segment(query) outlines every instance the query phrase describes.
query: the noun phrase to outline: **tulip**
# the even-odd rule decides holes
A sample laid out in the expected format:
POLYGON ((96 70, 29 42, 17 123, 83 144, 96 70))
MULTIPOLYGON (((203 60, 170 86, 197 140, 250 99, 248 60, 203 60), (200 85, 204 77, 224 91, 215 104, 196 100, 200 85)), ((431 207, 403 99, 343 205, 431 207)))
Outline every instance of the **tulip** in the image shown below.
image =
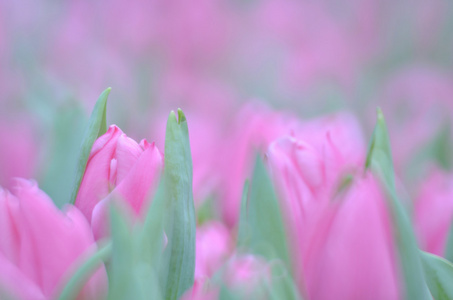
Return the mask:
MULTIPOLYGON (((0 296, 6 296, 16 299, 53 299, 57 297, 66 280, 77 267, 82 259, 93 252, 96 248, 89 225, 80 211, 71 205, 63 212, 59 211, 48 196, 38 188, 36 183, 18 178, 13 193, 0 189, 0 262, 0 296)), ((100 267, 90 278, 84 286, 79 295, 83 299, 101 299, 106 296, 107 286, 107 277, 104 267, 100 267)))
POLYGON ((371 174, 366 174, 364 178, 357 179, 343 194, 331 199, 332 203, 326 208, 316 225, 317 229, 311 227, 314 233, 309 241, 309 248, 302 255, 304 269, 296 271, 302 272, 305 279, 305 287, 310 299, 401 299, 402 282, 399 276, 399 265, 397 259, 398 255, 393 235, 390 216, 386 205, 386 201, 378 183, 371 174))
POLYGON ((219 277, 209 280, 208 278, 200 279, 196 279, 193 288, 185 293, 182 298, 184 300, 208 300, 219 299, 219 295, 222 293, 219 284, 224 285, 228 292, 235 296, 234 299, 261 299, 265 296, 266 290, 262 288, 266 285, 270 285, 272 277, 271 274, 271 267, 260 257, 249 254, 232 254, 227 262, 221 266, 218 270, 219 277))
POLYGON ((233 241, 227 228, 221 223, 215 221, 211 221, 208 223, 204 224, 197 229, 196 240, 196 256, 195 275, 195 279, 202 280, 206 278, 210 278, 221 266, 226 260, 231 253, 233 245, 233 241))
POLYGON ((445 256, 447 237, 452 225, 453 217, 453 175, 439 171, 433 171, 423 183, 415 202, 414 221, 415 230, 422 250, 441 256, 445 256))
POLYGON ((145 200, 155 189, 163 166, 163 156, 155 145, 143 140, 138 144, 133 140, 129 138, 116 126, 112 125, 105 134, 99 137, 93 145, 75 203, 91 224, 96 240, 109 234, 108 217, 109 213, 108 206, 111 201, 124 201, 137 217, 141 213, 145 200))
POLYGON ((304 125, 291 136, 282 137, 270 145, 267 154, 267 161, 280 203, 286 226, 294 276, 298 286, 309 299, 362 299, 371 297, 390 299, 399 298, 399 287, 395 260, 396 250, 392 237, 391 226, 384 198, 374 178, 368 173, 361 179, 365 155, 365 148, 357 123, 347 115, 336 116, 313 121, 304 125))
POLYGON ((285 134, 289 134, 294 127, 298 125, 293 118, 281 113, 274 112, 265 106, 254 102, 244 107, 240 112, 234 122, 232 128, 224 142, 227 146, 222 149, 221 155, 222 159, 218 171, 220 184, 218 190, 220 207, 222 216, 225 223, 231 227, 236 225, 239 217, 239 211, 241 195, 244 182, 251 174, 256 151, 264 152, 270 143, 278 137, 285 134))

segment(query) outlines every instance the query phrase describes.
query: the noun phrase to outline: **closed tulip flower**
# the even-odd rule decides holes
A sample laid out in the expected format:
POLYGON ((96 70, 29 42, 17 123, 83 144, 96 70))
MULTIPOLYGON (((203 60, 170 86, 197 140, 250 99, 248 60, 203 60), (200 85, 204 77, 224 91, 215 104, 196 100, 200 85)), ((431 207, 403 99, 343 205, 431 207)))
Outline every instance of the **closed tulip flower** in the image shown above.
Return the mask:
MULTIPOLYGON (((64 213, 58 210, 47 195, 39 189, 36 183, 25 180, 18 179, 13 193, 0 189, 0 298, 7 297, 14 299, 55 299, 68 278, 80 263, 83 258, 92 253, 96 247, 89 225, 84 217, 76 207, 69 206, 64 213)), ((104 267, 100 267, 88 280, 76 299, 103 299, 107 293, 107 277, 104 267)))
POLYGON ((126 202, 131 210, 138 216, 145 200, 156 187, 163 165, 163 156, 154 144, 143 140, 139 144, 127 136, 116 126, 112 125, 105 134, 98 138, 93 145, 87 164, 86 170, 82 180, 75 204, 91 223, 96 239, 106 236, 108 232, 108 203, 114 199, 126 202))
POLYGON ((274 182, 286 224, 290 252, 292 259, 294 276, 299 288, 310 299, 398 299, 400 291, 396 262, 396 250, 392 236, 390 220, 384 197, 376 181, 371 174, 362 175, 365 156, 365 148, 357 123, 347 115, 340 115, 335 117, 317 120, 305 125, 291 136, 283 137, 270 144, 267 154, 267 160, 271 175, 274 182))
POLYGON ((310 299, 401 299, 402 283, 399 272, 398 255, 393 235, 390 215, 386 205, 386 201, 378 183, 370 173, 363 178, 358 178, 339 195, 333 198, 317 222, 310 240, 310 245, 302 257, 304 270, 296 270, 303 273, 305 289, 310 299))

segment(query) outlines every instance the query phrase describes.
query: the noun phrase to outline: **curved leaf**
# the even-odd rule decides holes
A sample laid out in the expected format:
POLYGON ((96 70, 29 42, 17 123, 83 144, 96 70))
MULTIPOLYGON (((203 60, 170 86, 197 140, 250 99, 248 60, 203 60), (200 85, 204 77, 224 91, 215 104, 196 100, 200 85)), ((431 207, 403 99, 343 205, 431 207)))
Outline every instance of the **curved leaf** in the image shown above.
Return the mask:
POLYGON ((178 108, 178 121, 173 110, 169 115, 166 132, 163 182, 166 207, 164 226, 168 241, 164 254, 162 267, 164 299, 177 299, 187 290, 192 287, 194 281, 195 259, 195 235, 196 231, 195 214, 192 187, 192 163, 187 122, 185 116, 182 111, 178 108))
POLYGON ((70 201, 71 204, 74 204, 76 199, 79 188, 84 174, 89 156, 93 145, 96 139, 107 131, 106 118, 106 111, 107 99, 110 92, 112 88, 109 87, 101 93, 96 103, 91 115, 89 122, 88 127, 85 132, 83 140, 81 145, 79 159, 77 166, 75 181, 72 195, 70 201))
POLYGON ((420 251, 420 255, 422 259, 423 265, 425 272, 425 276, 431 293, 434 299, 439 300, 453 300, 453 265, 448 261, 440 257, 426 252, 420 251))
POLYGON ((396 192, 394 172, 389 139, 387 129, 382 111, 378 108, 377 115, 377 121, 371 141, 366 162, 366 168, 371 168, 377 175, 380 179, 387 195, 390 212, 394 227, 394 237, 397 245, 399 256, 399 260, 404 279, 405 291, 405 295, 406 299, 431 299, 425 280, 414 233, 408 216, 396 192))

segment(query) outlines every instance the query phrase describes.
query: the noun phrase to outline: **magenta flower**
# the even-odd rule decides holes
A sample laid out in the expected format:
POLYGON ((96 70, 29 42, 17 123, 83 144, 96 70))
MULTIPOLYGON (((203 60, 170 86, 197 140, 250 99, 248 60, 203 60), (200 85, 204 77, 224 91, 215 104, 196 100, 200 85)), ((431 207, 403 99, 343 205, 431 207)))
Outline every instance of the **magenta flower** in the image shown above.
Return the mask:
POLYGON ((311 299, 363 299, 372 296, 377 298, 396 299, 399 295, 398 279, 395 258, 396 249, 392 237, 391 226, 384 198, 375 180, 368 174, 362 179, 365 154, 365 148, 357 122, 348 115, 339 115, 303 124, 293 136, 283 137, 271 144, 268 151, 268 163, 281 205, 287 230, 294 275, 298 287, 311 299))
POLYGON ((93 145, 84 176, 82 180, 75 204, 91 223, 96 240, 108 234, 108 203, 113 199, 125 202, 130 209, 138 216, 145 200, 156 187, 163 165, 163 156, 154 144, 150 144, 144 139, 139 144, 129 138, 116 126, 112 125, 105 134, 98 138, 93 145))
POLYGON ((196 256, 195 275, 195 279, 202 280, 206 278, 210 278, 217 271, 230 255, 233 248, 233 242, 229 231, 222 223, 211 221, 211 222, 204 224, 197 229, 196 242, 196 256))
MULTIPOLYGON (((7 295, 15 299, 52 299, 57 297, 65 282, 76 268, 83 258, 95 251, 96 247, 89 225, 78 209, 72 206, 68 207, 65 212, 60 212, 54 205, 49 197, 39 189, 36 183, 25 180, 18 179, 13 193, 0 189, 0 262, 0 295, 7 295)), ((107 274, 103 267, 98 269, 85 285, 78 297, 84 299, 101 299, 105 297, 107 292, 107 274)))

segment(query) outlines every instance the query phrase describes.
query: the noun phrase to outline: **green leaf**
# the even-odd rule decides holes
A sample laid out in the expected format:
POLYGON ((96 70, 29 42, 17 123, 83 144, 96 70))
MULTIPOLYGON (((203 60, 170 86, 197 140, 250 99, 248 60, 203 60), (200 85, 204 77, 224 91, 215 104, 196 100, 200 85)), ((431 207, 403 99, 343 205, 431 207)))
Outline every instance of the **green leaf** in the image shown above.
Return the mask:
POLYGON ((85 284, 98 269, 110 256, 112 251, 112 246, 110 242, 99 249, 92 255, 86 259, 84 263, 80 266, 66 283, 58 298, 60 300, 75 299, 85 284))
POLYGON ((254 169, 250 191, 250 197, 246 209, 248 229, 250 232, 250 246, 252 253, 260 255, 270 260, 275 259, 279 259, 283 261, 285 265, 289 267, 289 258, 286 238, 286 234, 278 201, 271 181, 264 165, 261 159, 257 157, 254 169))
POLYGON ((452 152, 453 148, 451 137, 451 123, 447 120, 443 126, 442 126, 433 143, 433 156, 437 161, 438 165, 446 170, 451 170, 453 162, 452 152))
POLYGON ((302 299, 292 277, 288 272, 286 268, 283 264, 277 264, 273 264, 272 269, 272 277, 271 284, 263 286, 266 288, 269 295, 268 299, 273 299, 277 300, 282 299, 302 299))
POLYGON ((445 258, 451 262, 453 262, 453 221, 450 225, 450 226, 447 238, 445 252, 445 258))
POLYGON ((53 120, 52 140, 48 145, 47 156, 45 159, 45 170, 40 176, 40 186, 51 198, 54 202, 56 206, 60 208, 67 204, 70 198, 76 171, 76 166, 74 162, 78 160, 78 148, 83 135, 87 119, 86 115, 80 104, 75 101, 68 101, 63 106, 58 108, 53 120))
POLYGON ((80 149, 79 159, 78 161, 75 181, 72 195, 70 201, 71 204, 74 204, 76 199, 79 188, 84 174, 89 156, 93 145, 96 139, 107 131, 106 116, 106 111, 107 99, 111 89, 110 87, 102 92, 97 101, 91 115, 88 126, 87 130, 85 132, 80 149))
MULTIPOLYGON (((133 226, 133 216, 126 206, 121 208, 114 204, 111 208, 110 220, 111 224, 112 250, 111 260, 109 266, 109 300, 135 299, 139 300, 152 299, 162 299, 157 270, 154 265, 149 263, 150 257, 157 251, 152 251, 145 255, 142 246, 142 240, 143 226, 138 222, 133 226)), ((158 244, 159 251, 162 251, 161 244, 158 244)))
POLYGON ((165 166, 163 177, 164 191, 166 202, 166 208, 164 228, 168 239, 168 243, 165 250, 163 260, 162 268, 164 299, 177 299, 187 290, 193 286, 194 281, 195 259, 195 235, 196 231, 195 212, 193 200, 192 183, 192 163, 187 122, 182 110, 178 109, 178 121, 173 111, 170 113, 167 124, 165 146, 165 154, 164 158, 165 166))
POLYGON ((448 261, 442 258, 432 254, 420 251, 426 278, 429 288, 434 299, 439 300, 453 300, 453 265, 448 261))
POLYGON ((238 227, 237 248, 242 249, 246 249, 249 247, 250 237, 250 231, 248 222, 247 218, 248 212, 247 214, 248 199, 249 187, 249 183, 247 179, 244 184, 242 197, 241 202, 240 215, 238 227))
POLYGON ((379 108, 377 114, 377 122, 373 134, 366 161, 366 168, 371 168, 377 175, 380 179, 387 195, 390 212, 393 223, 394 235, 399 255, 399 261, 404 279, 405 293, 406 299, 431 299, 427 288, 419 255, 418 248, 411 224, 410 220, 396 193, 393 165, 387 128, 385 122, 382 112, 379 108))

